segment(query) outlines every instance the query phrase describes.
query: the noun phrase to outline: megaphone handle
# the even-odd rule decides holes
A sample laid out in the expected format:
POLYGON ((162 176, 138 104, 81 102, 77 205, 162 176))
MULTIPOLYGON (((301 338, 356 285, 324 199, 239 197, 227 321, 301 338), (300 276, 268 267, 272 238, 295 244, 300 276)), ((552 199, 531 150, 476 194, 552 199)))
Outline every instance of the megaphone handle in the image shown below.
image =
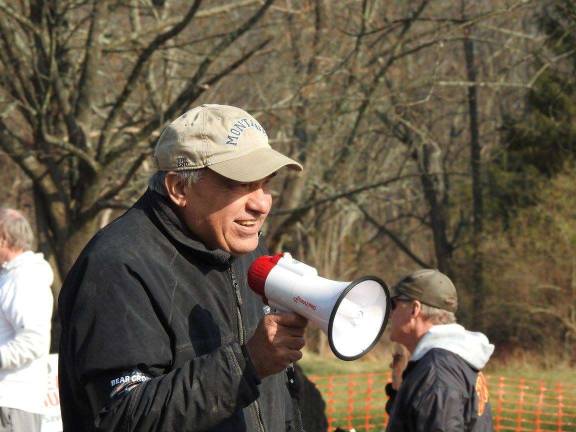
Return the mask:
MULTIPOLYGON (((293 410, 293 419, 296 432, 304 432, 304 431, 298 400, 299 402, 299 390, 295 372, 294 364, 295 363, 291 362, 286 369, 287 381, 287 387, 292 400, 293 410)), ((265 314, 280 312, 288 312, 276 307, 272 307, 267 304, 264 309, 265 314)))
MULTIPOLYGON (((296 379, 294 367, 294 363, 292 361, 286 369, 287 377, 288 378, 287 385, 292 398, 297 398, 298 392, 296 379)), ((269 310, 268 314, 269 313, 280 313, 289 312, 278 308, 268 306, 269 310)))
MULTIPOLYGON (((288 377, 289 389, 291 384, 296 382, 295 377, 294 366, 294 362, 290 363, 286 370, 287 370, 288 377), (288 371, 292 371, 291 373, 288 371)), ((269 314, 278 313, 284 313, 289 312, 284 310, 267 305, 264 307, 264 311, 265 315, 269 314)))
MULTIPOLYGON (((287 381, 286 385, 292 400, 293 424, 295 432, 305 432, 304 430, 298 400, 299 402, 299 391, 293 362, 291 362, 286 369, 287 381)), ((265 315, 277 312, 281 312, 278 308, 272 307, 269 304, 265 305, 263 310, 265 315)))
MULTIPOLYGON (((288 387, 291 392, 291 387, 292 385, 296 386, 296 382, 294 368, 294 364, 292 361, 287 368, 288 382, 288 387)), ((267 305, 264 308, 265 315, 273 313, 288 313, 289 311, 267 305)))

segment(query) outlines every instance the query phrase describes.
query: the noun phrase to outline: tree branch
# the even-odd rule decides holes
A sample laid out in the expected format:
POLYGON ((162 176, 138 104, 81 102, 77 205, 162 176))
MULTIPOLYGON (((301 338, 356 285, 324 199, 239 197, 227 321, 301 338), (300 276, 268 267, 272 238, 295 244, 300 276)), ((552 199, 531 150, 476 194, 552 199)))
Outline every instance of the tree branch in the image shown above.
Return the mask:
POLYGON ((88 207, 78 216, 78 220, 82 223, 82 221, 89 221, 105 208, 107 208, 106 203, 115 197, 118 193, 124 189, 138 170, 146 158, 148 158, 150 152, 143 151, 139 154, 126 171, 120 180, 116 182, 113 186, 103 191, 95 200, 92 204, 88 207))
POLYGON ((380 224, 375 218, 370 215, 366 209, 357 202, 353 196, 347 196, 346 198, 353 203, 364 216, 366 221, 372 225, 381 233, 385 235, 393 241, 399 248, 402 251, 419 265, 425 268, 434 268, 431 264, 426 262, 415 254, 395 233, 390 230, 384 225, 380 224))
POLYGON ((343 198, 348 198, 359 193, 373 189, 389 185, 396 182, 411 178, 418 178, 419 174, 408 175, 400 176, 369 184, 358 187, 342 192, 337 193, 321 199, 313 201, 314 202, 299 207, 288 209, 283 209, 273 210, 270 212, 270 216, 277 216, 289 214, 298 214, 301 216, 311 209, 330 202, 335 202, 343 198))
POLYGON ((418 7, 412 14, 411 18, 405 22, 387 60, 383 64, 374 76, 364 93, 364 98, 360 105, 356 111, 356 116, 350 132, 347 137, 341 151, 336 155, 334 163, 332 165, 332 169, 326 171, 324 178, 325 181, 330 181, 333 174, 336 170, 334 168, 340 165, 347 159, 354 141, 356 137, 362 121, 366 113, 376 89, 381 84, 382 78, 396 60, 396 56, 404 43, 404 38, 415 21, 424 11, 430 0, 422 0, 418 7))
POLYGON ((38 104, 31 90, 23 78, 23 73, 27 68, 22 65, 21 59, 13 50, 13 41, 8 39, 10 37, 10 33, 0 20, 0 37, 1 45, 0 54, 0 61, 6 69, 3 73, 2 81, 9 94, 18 101, 21 109, 22 115, 26 118, 28 122, 32 122, 32 117, 38 109, 38 104))
POLYGON ((136 87, 139 78, 144 66, 157 49, 165 43, 179 34, 191 22, 203 0, 195 0, 181 21, 165 32, 156 36, 152 42, 145 48, 139 56, 129 76, 121 93, 117 99, 104 123, 98 144, 97 153, 97 160, 101 157, 104 144, 106 142, 110 128, 119 114, 120 110, 136 87))
MULTIPOLYGON (((177 112, 181 110, 206 89, 197 90, 201 79, 205 74, 212 63, 236 40, 254 26, 272 4, 276 0, 266 0, 265 4, 251 17, 241 26, 233 32, 228 33, 218 45, 212 49, 199 66, 194 76, 189 81, 186 87, 164 113, 164 118, 172 118, 177 112)), ((248 54, 250 56, 258 50, 254 50, 248 54)), ((240 62, 236 62, 237 66, 243 63, 244 59, 240 62)), ((269 42, 267 40, 263 46, 269 42)))
POLYGON ((0 0, 0 10, 3 11, 17 22, 24 28, 39 37, 42 37, 40 32, 33 23, 13 9, 7 5, 6 5, 4 0, 0 0))
POLYGON ((75 116, 78 122, 86 128, 89 118, 92 97, 94 92, 98 90, 95 87, 95 82, 98 70, 98 63, 100 58, 101 48, 99 41, 99 37, 101 30, 100 22, 104 10, 108 7, 105 1, 98 1, 94 3, 90 17, 90 22, 89 29, 85 44, 85 55, 80 69, 81 71, 77 86, 77 95, 74 110, 75 116))
POLYGON ((566 317, 561 315, 558 310, 551 307, 549 308, 535 306, 527 304, 513 304, 517 307, 531 314, 538 314, 545 315, 550 317, 555 318, 562 323, 567 330, 574 335, 576 335, 576 323, 573 322, 566 317))
MULTIPOLYGON (((128 137, 124 137, 122 142, 106 153, 103 165, 107 166, 114 162, 117 158, 129 151, 143 140, 149 139, 150 146, 153 147, 158 134, 154 134, 160 126, 161 118, 167 118, 169 111, 166 114, 154 116, 144 127, 137 129, 133 126, 127 127, 125 124, 118 129, 117 134, 128 134, 132 139, 128 140, 128 137)), ((221 79, 231 73, 251 58, 257 52, 264 48, 272 39, 268 39, 254 48, 237 60, 216 74, 204 83, 198 86, 193 86, 192 89, 200 89, 199 94, 189 94, 188 103, 196 98, 202 93, 208 89, 221 79)), ((182 95, 186 93, 183 91, 180 96, 184 102, 187 99, 182 95)))
POLYGON ((142 128, 141 132, 137 134, 137 139, 143 139, 150 136, 153 132, 159 128, 163 119, 171 119, 179 112, 186 108, 189 104, 197 98, 211 86, 221 79, 235 70, 268 44, 272 39, 266 40, 218 73, 204 83, 200 84, 200 80, 204 75, 212 62, 232 43, 239 37, 248 30, 259 20, 266 10, 275 0, 267 0, 266 4, 241 27, 230 34, 207 55, 205 60, 199 66, 195 74, 188 82, 186 86, 168 108, 162 113, 156 115, 142 128))

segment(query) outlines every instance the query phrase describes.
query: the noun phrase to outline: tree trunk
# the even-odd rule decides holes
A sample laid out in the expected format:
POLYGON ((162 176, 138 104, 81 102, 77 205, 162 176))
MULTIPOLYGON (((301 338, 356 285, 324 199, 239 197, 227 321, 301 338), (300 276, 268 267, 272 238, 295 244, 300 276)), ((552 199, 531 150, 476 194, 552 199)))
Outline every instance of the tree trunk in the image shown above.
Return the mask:
POLYGON ((453 248, 449 241, 447 236, 448 222, 448 214, 445 208, 444 201, 441 197, 445 189, 442 184, 443 180, 439 155, 433 157, 430 145, 423 143, 422 148, 420 164, 422 172, 420 177, 425 198, 429 206, 429 218, 432 231, 435 255, 438 269, 447 275, 452 276, 452 270, 451 261, 453 248))
MULTIPOLYGON (((482 328, 482 320, 484 309, 485 286, 483 274, 483 258, 482 249, 483 219, 484 215, 481 178, 481 150, 478 114, 478 92, 476 84, 467 87, 467 99, 469 111, 470 149, 470 161, 472 180, 473 220, 472 245, 472 281, 474 306, 473 311, 473 323, 476 328, 482 328)), ((469 82, 475 83, 477 79, 474 48, 474 41, 466 35, 463 41, 467 76, 469 82)))

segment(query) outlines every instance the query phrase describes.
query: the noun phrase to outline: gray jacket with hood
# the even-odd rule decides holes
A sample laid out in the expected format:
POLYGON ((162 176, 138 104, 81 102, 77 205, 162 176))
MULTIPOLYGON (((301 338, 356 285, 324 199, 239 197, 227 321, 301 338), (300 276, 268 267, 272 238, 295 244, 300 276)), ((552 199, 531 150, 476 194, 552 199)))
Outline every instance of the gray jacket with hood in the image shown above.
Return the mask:
POLYGON ((479 372, 486 365, 495 348, 482 333, 468 331, 458 324, 435 325, 418 343, 404 372, 402 385, 396 393, 388 386, 387 391, 390 397, 387 409, 390 416, 387 432, 412 432, 459 431, 482 432, 492 431, 492 415, 485 381, 479 372))

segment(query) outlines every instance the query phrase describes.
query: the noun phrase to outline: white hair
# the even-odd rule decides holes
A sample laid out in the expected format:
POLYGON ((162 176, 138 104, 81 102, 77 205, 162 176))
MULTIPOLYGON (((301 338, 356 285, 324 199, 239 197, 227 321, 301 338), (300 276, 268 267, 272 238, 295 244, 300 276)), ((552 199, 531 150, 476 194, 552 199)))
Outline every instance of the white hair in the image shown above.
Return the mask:
MULTIPOLYGON (((176 171, 172 171, 176 174, 179 183, 184 183, 188 187, 195 183, 197 183, 203 175, 205 168, 198 169, 192 169, 176 171)), ((164 196, 168 196, 165 184, 165 178, 168 171, 158 171, 152 175, 148 181, 148 185, 150 189, 164 196)))
POLYGON ((421 312, 424 319, 429 321, 433 324, 438 325, 456 323, 456 318, 454 313, 446 310, 434 307, 421 303, 421 312))
POLYGON ((0 208, 0 239, 4 242, 6 247, 14 251, 24 251, 31 250, 33 246, 34 238, 33 230, 28 221, 22 213, 16 210, 8 208, 0 208))

